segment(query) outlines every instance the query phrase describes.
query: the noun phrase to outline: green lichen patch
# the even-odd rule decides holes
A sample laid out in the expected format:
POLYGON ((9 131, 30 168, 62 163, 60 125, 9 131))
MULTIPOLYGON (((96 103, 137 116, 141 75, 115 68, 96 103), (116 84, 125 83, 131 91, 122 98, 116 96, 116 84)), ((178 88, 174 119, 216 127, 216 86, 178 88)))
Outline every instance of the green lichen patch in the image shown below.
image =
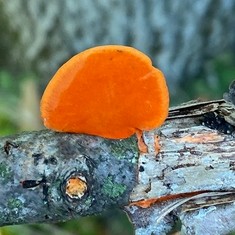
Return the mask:
POLYGON ((1 162, 0 165, 0 180, 4 181, 5 180, 10 179, 12 175, 11 169, 5 162, 1 162))
POLYGON ((7 205, 9 209, 17 209, 22 208, 23 204, 21 200, 17 198, 10 198, 9 200, 8 198, 7 205))
POLYGON ((89 197, 85 199, 87 200, 83 203, 87 206, 85 207, 90 207, 92 204, 92 200, 93 202, 92 197, 89 197))
POLYGON ((111 154, 113 154, 116 158, 121 159, 128 158, 129 161, 133 163, 137 161, 136 160, 138 157, 138 150, 137 141, 135 137, 131 137, 131 138, 119 140, 108 140, 106 144, 110 147, 111 154))
POLYGON ((119 197, 125 192, 126 188, 126 186, 119 183, 117 183, 112 181, 112 177, 108 177, 105 182, 102 190, 104 194, 108 196, 108 197, 115 198, 119 197))

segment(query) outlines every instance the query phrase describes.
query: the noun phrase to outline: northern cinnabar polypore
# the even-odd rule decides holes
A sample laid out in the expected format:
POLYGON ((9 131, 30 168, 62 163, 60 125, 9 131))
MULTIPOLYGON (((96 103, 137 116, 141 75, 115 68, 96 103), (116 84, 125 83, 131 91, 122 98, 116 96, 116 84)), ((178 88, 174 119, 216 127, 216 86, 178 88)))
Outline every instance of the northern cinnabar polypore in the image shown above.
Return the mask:
POLYGON ((92 48, 84 51, 74 56, 59 69, 49 83, 43 95, 41 102, 41 113, 44 123, 47 128, 62 132, 81 133, 90 134, 113 139, 126 138, 138 131, 147 131, 160 126, 164 121, 168 114, 169 98, 167 86, 164 76, 161 71, 152 66, 151 60, 143 53, 131 47, 116 45, 107 45, 92 48))

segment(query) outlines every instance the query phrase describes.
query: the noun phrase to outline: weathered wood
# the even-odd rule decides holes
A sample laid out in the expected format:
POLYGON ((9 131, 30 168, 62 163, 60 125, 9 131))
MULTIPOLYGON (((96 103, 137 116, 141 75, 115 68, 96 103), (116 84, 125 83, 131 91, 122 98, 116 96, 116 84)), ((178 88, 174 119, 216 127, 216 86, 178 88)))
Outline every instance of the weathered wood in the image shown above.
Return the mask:
MULTIPOLYGON (((235 224, 227 221, 233 218, 235 195, 235 156, 234 130, 227 122, 234 113, 234 105, 223 100, 207 102, 196 101, 171 109, 168 119, 162 127, 153 131, 144 133, 143 139, 148 148, 148 153, 139 153, 135 137, 123 140, 109 140, 92 136, 45 131, 26 133, 0 139, 0 182, 1 192, 0 197, 1 225, 11 224, 59 221, 91 214, 97 214, 112 206, 125 208, 134 224, 137 234, 166 234, 175 224, 177 220, 182 220, 184 234, 199 234, 205 223, 202 221, 213 221, 212 216, 207 220, 207 215, 212 212, 220 217, 228 212, 226 220, 216 224, 217 228, 222 234, 235 228, 235 224), (77 177, 81 179, 87 188, 80 185, 80 189, 86 191, 74 196, 68 193, 68 181, 77 177), (213 112, 219 121, 224 121, 223 129, 218 123, 219 132, 201 124, 205 123, 215 128, 217 126, 207 121, 208 112, 213 112), (194 221, 194 217, 200 218, 201 225, 194 226, 200 219, 194 221)), ((207 232, 203 234, 216 234, 207 232)))
MULTIPOLYGON (((229 190, 235 188, 235 176, 234 172, 235 156, 234 158, 235 150, 234 136, 231 134, 224 134, 204 126, 200 123, 201 116, 196 117, 192 114, 173 118, 165 122, 164 126, 152 133, 146 133, 144 142, 149 143, 151 149, 155 137, 159 136, 161 149, 157 154, 154 148, 146 154, 140 154, 139 161, 139 166, 142 170, 139 174, 139 181, 131 196, 131 200, 135 201, 141 199, 156 198, 168 195, 179 194, 191 192, 204 191, 229 190)), ((219 105, 217 109, 224 106, 224 103, 219 105)))
POLYGON ((235 200, 235 170, 234 166, 235 162, 235 138, 233 133, 225 134, 201 125, 207 121, 203 117, 209 112, 215 112, 223 117, 227 119, 234 113, 234 109, 233 105, 222 100, 204 102, 196 101, 171 109, 168 119, 162 127, 157 130, 145 134, 144 139, 149 148, 149 152, 140 154, 138 165, 139 170, 138 181, 130 196, 131 204, 125 208, 134 223, 137 235, 152 234, 165 234, 170 231, 177 221, 182 220, 184 234, 214 234, 215 229, 207 229, 205 233, 202 233, 202 226, 206 227, 207 222, 210 221, 209 227, 212 227, 213 215, 207 220, 205 220, 208 210, 214 211, 219 219, 219 214, 216 210, 224 212, 220 215, 228 213, 226 220, 213 226, 221 232, 219 234, 224 234, 231 230, 235 230, 235 223, 225 222, 229 219, 234 220, 234 208, 233 203, 235 200), (160 139, 159 143, 161 147, 160 151, 156 152, 154 145, 157 135, 160 139), (152 204, 153 205, 145 209, 138 207, 141 205, 145 207, 152 204), (193 217, 200 217, 197 221, 193 217), (197 224, 200 220, 201 227, 197 224))

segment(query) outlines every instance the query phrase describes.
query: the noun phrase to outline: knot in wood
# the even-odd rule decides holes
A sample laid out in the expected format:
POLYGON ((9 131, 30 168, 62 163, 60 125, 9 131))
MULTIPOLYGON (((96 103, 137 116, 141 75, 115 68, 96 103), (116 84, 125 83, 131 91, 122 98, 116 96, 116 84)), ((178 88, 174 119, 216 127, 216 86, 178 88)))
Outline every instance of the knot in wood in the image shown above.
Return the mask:
POLYGON ((85 177, 81 175, 72 175, 71 177, 67 178, 66 183, 66 187, 65 191, 66 195, 72 199, 80 199, 84 196, 87 191, 88 187, 87 186, 87 182, 85 177))

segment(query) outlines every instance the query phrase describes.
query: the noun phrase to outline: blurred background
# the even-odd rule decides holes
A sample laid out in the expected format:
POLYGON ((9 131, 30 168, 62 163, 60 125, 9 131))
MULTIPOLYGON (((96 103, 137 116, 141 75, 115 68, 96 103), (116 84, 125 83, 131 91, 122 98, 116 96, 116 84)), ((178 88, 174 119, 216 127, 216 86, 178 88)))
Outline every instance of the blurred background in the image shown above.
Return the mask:
MULTIPOLYGON (((121 44, 135 47, 148 55, 152 60, 154 65, 162 70, 166 77, 171 96, 171 105, 175 105, 192 99, 201 98, 205 100, 221 98, 231 82, 235 77, 235 0, 135 0, 131 1, 121 0, 88 0, 84 1, 70 0, 50 0, 30 1, 0 0, 0 135, 2 136, 28 130, 37 130, 43 128, 40 118, 39 107, 40 98, 47 83, 59 67, 72 56, 90 47, 107 44, 121 44)), ((5 227, 0 229, 0 235, 19 234, 55 234, 68 235, 72 234, 87 235, 133 234, 132 228, 126 216, 122 212, 115 210, 98 217, 85 218, 78 221, 49 225, 30 225, 5 227)))

